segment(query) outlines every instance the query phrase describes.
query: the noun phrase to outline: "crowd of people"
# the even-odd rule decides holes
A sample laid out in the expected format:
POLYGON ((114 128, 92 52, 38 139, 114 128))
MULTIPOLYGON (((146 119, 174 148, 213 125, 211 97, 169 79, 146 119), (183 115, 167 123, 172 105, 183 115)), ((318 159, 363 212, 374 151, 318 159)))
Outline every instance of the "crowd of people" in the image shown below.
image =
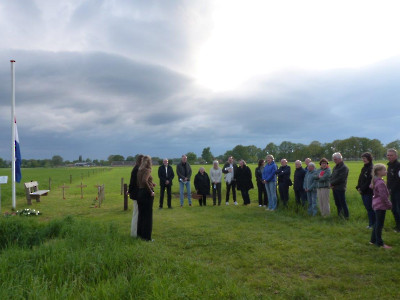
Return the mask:
MULTIPOLYGON (((289 187, 293 187, 295 198, 296 208, 305 207, 310 216, 316 216, 319 210, 321 216, 325 217, 331 214, 330 199, 331 189, 338 215, 346 219, 350 218, 346 198, 347 181, 349 170, 344 162, 341 154, 337 152, 331 157, 335 165, 331 170, 328 159, 324 158, 319 160, 319 169, 309 157, 305 159, 305 169, 299 159, 295 161, 294 181, 291 180, 291 169, 286 159, 281 159, 279 169, 272 154, 267 156, 265 160, 259 160, 255 173, 258 192, 258 205, 272 212, 276 210, 279 204, 286 208, 289 202, 289 187), (278 192, 280 200, 278 204, 278 192)), ((368 152, 361 155, 364 165, 361 171, 356 188, 360 194, 368 216, 368 228, 372 230, 370 243, 389 248, 382 240, 382 230, 384 223, 386 210, 392 210, 396 224, 395 231, 400 233, 400 164, 397 151, 393 149, 387 149, 388 168, 382 164, 373 164, 372 154, 368 152), (382 178, 387 175, 387 185, 382 178)), ((200 206, 207 206, 207 196, 212 194, 213 205, 221 205, 222 200, 221 187, 223 180, 226 186, 225 205, 229 205, 230 194, 232 193, 233 204, 238 206, 236 190, 240 191, 245 206, 250 204, 249 190, 254 188, 252 178, 252 172, 244 160, 240 160, 238 165, 231 155, 221 169, 218 160, 214 161, 209 173, 202 166, 194 177, 194 185, 200 206)), ((134 201, 134 206, 130 235, 151 241, 152 223, 152 214, 155 184, 151 175, 152 166, 150 156, 139 155, 131 174, 129 189, 130 198, 134 201)), ((180 206, 184 207, 184 191, 186 186, 188 205, 192 206, 191 182, 192 170, 185 154, 175 168, 178 179, 180 195, 180 206)), ((158 169, 158 175, 160 182, 160 189, 159 208, 163 209, 165 189, 167 192, 167 206, 171 210, 171 189, 175 175, 173 168, 168 164, 168 160, 164 159, 162 164, 158 169)))

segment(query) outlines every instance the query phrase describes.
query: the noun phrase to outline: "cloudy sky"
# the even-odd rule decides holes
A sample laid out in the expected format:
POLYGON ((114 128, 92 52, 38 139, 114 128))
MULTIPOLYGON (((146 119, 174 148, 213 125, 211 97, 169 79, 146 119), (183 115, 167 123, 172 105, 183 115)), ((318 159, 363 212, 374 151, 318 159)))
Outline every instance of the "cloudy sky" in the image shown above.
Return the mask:
POLYGON ((111 154, 133 155, 141 153, 164 157, 177 157, 191 150, 200 155, 203 148, 209 146, 214 155, 219 155, 239 144, 248 145, 253 144, 261 148, 270 142, 279 143, 285 140, 307 144, 314 140, 325 142, 352 136, 377 138, 386 143, 400 138, 400 40, 398 36, 400 3, 396 1, 349 1, 189 0, 138 0, 66 0, 62 1, 40 0, 8 1, 0 2, 0 157, 10 160, 11 84, 10 59, 16 59, 16 115, 23 158, 51 158, 54 154, 70 160, 79 158, 105 159, 111 154))

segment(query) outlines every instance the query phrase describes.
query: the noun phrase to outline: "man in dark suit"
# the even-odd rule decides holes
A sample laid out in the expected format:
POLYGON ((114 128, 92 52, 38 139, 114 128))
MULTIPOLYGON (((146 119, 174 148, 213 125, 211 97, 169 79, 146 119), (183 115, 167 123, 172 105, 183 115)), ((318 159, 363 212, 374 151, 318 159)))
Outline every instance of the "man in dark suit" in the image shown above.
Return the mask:
POLYGON ((160 166, 158 170, 158 174, 160 181, 160 203, 159 208, 161 209, 163 208, 163 204, 164 196, 165 189, 167 189, 167 200, 168 208, 172 208, 171 203, 171 190, 172 182, 174 177, 174 173, 172 168, 168 163, 168 159, 164 159, 163 161, 163 165, 160 166))

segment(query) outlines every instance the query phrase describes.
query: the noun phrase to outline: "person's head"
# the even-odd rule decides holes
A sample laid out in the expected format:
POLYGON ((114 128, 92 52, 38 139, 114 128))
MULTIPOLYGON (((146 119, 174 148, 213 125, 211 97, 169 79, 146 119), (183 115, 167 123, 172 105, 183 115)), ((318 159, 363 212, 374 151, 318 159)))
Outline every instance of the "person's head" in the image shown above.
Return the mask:
POLYGON ((228 157, 228 161, 231 165, 232 164, 234 160, 233 157, 234 156, 230 156, 228 157))
POLYGON ((398 157, 398 155, 397 150, 393 149, 388 149, 387 152, 387 157, 389 161, 390 162, 392 163, 396 161, 398 157))
POLYGON ((300 160, 296 160, 295 162, 295 166, 297 170, 298 169, 302 167, 302 162, 300 160))
POLYGON ((287 166, 287 160, 285 159, 281 159, 281 165, 283 166, 287 166))
POLYGON ((322 169, 326 169, 328 166, 329 162, 326 158, 322 158, 319 163, 322 169))
POLYGON ((182 155, 182 163, 186 163, 187 161, 187 156, 186 155, 182 155))
POLYGON ((310 158, 306 158, 305 161, 305 165, 306 163, 307 167, 312 160, 310 158))
POLYGON ((140 167, 142 160, 144 156, 145 155, 140 154, 138 156, 137 154, 135 165, 136 166, 140 167))
POLYGON ((199 171, 202 175, 203 173, 204 175, 205 169, 204 167, 200 167, 199 171))
POLYGON ((142 162, 140 166, 140 169, 151 169, 152 165, 152 160, 150 156, 148 155, 144 155, 146 156, 143 156, 142 162))
POLYGON ((342 162, 343 161, 343 157, 342 157, 341 153, 337 152, 333 154, 332 157, 332 158, 336 165, 337 164, 338 164, 342 162))
POLYGON ((267 155, 266 158, 267 163, 269 164, 273 162, 274 160, 274 159, 273 155, 267 155))
POLYGON ((219 163, 216 159, 215 161, 214 159, 213 164, 214 169, 218 169, 219 165, 219 163))
POLYGON ((374 165, 373 170, 373 176, 381 178, 381 177, 386 176, 387 172, 386 166, 383 164, 377 163, 379 164, 374 165))
POLYGON ((239 163, 239 165, 242 169, 245 165, 246 167, 246 162, 244 160, 240 160, 239 163))
POLYGON ((165 158, 163 161, 163 165, 166 166, 168 165, 168 159, 165 158))
POLYGON ((371 153, 367 152, 366 152, 362 154, 361 157, 365 165, 366 164, 371 163, 373 161, 373 157, 371 153))
POLYGON ((260 167, 264 166, 265 162, 263 159, 260 159, 258 162, 258 167, 260 167))
POLYGON ((314 171, 315 169, 315 164, 312 162, 310 162, 308 166, 308 170, 310 171, 314 171))

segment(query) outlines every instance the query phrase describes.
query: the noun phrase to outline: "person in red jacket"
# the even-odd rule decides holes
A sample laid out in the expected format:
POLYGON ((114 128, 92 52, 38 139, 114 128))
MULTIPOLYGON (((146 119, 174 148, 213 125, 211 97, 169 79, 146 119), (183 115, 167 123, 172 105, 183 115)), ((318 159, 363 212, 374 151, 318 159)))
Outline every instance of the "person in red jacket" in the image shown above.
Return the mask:
POLYGON ((374 244, 378 246, 386 249, 390 249, 391 247, 385 244, 382 239, 382 230, 384 225, 386 210, 390 210, 392 208, 392 204, 389 199, 389 192, 387 187, 382 177, 387 176, 387 171, 385 165, 381 164, 376 164, 373 168, 373 177, 371 187, 373 190, 373 194, 372 207, 375 212, 376 219, 371 237, 370 244, 374 244))

